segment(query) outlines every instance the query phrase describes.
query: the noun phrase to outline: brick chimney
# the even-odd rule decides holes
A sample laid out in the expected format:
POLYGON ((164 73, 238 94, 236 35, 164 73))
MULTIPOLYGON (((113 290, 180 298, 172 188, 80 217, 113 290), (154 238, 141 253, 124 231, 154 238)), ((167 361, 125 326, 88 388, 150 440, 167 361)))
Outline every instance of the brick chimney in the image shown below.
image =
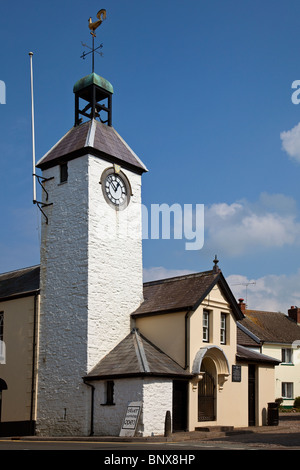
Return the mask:
POLYGON ((296 306, 291 306, 291 307, 288 311, 288 316, 299 325, 300 325, 300 308, 299 308, 296 306))
POLYGON ((245 315, 246 305, 243 298, 238 299, 239 301, 239 306, 243 314, 245 315))

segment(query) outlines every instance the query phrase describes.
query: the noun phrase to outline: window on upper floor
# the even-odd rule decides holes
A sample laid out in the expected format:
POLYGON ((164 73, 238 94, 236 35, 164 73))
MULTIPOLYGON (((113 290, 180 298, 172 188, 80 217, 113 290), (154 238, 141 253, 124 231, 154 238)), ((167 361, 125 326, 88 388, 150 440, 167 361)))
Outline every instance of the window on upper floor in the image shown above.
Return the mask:
POLYGON ((203 341, 205 342, 209 342, 209 312, 208 310, 204 310, 203 313, 203 341))
POLYGON ((226 313, 221 313, 220 324, 220 343, 222 344, 226 344, 226 333, 227 321, 227 317, 226 313))
POLYGON ((0 364, 5 364, 6 362, 6 352, 4 340, 4 312, 0 312, 0 364))
POLYGON ((66 163, 60 165, 60 183, 63 183, 68 181, 68 164, 66 163))
POLYGON ((293 358, 292 349, 287 348, 283 348, 282 351, 282 363, 291 364, 293 363, 293 358))
POLYGON ((293 383, 291 382, 282 382, 282 398, 291 399, 293 398, 293 383))

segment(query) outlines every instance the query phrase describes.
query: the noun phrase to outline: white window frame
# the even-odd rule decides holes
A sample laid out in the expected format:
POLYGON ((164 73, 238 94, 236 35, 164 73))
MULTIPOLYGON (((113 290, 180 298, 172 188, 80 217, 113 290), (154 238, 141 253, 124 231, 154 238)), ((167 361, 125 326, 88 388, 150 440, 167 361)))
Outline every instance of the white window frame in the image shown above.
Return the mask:
POLYGON ((293 364, 293 353, 292 349, 288 348, 282 348, 282 363, 287 364, 293 364))
POLYGON ((0 311, 0 341, 3 341, 4 331, 4 312, 2 311, 0 311))
POLYGON ((223 312, 221 312, 220 319, 220 343, 222 344, 226 344, 227 334, 227 314, 223 312))
POLYGON ((209 342, 209 313, 211 313, 207 310, 203 310, 203 318, 202 316, 203 322, 203 338, 202 336, 203 342, 209 342))
POLYGON ((294 386, 293 382, 282 382, 282 398, 287 399, 293 399, 294 397, 294 386))

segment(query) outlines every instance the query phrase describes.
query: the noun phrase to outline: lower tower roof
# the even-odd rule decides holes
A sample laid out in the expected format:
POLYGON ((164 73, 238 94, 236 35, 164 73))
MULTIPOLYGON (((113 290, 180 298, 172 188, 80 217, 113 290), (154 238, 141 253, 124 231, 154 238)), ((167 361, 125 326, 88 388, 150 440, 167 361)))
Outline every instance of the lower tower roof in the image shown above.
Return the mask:
POLYGON ((148 171, 144 164, 112 126, 108 126, 94 119, 77 126, 73 127, 37 162, 37 167, 43 170, 66 162, 83 155, 90 154, 103 158, 110 162, 118 164, 124 167, 140 173, 148 171))

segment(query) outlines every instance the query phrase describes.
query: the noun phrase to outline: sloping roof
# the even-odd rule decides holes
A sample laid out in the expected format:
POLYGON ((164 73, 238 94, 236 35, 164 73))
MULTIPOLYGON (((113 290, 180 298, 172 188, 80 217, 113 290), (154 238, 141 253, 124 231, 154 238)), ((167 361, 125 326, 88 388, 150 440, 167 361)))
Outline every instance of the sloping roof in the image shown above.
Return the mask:
POLYGON ((279 312, 274 312, 254 310, 246 310, 245 313, 246 317, 241 321, 241 325, 243 325, 258 337, 262 342, 283 343, 291 343, 297 340, 300 340, 300 326, 286 315, 279 312))
POLYGON ((248 347, 260 347, 261 342, 259 338, 252 332, 248 329, 244 323, 237 322, 237 344, 248 347))
POLYGON ((249 349, 246 347, 239 345, 237 345, 237 349, 236 358, 237 360, 245 362, 266 363, 276 365, 280 364, 281 361, 277 359, 271 357, 254 351, 249 349))
POLYGON ((30 294, 39 290, 40 270, 40 266, 35 266, 26 268, 9 272, 8 273, 0 274, 0 301, 7 298, 30 294))
POLYGON ((218 283, 223 293, 231 305, 233 312, 238 320, 244 317, 222 273, 211 270, 194 274, 190 274, 161 280, 144 283, 144 300, 137 310, 132 313, 132 317, 144 316, 153 314, 164 313, 187 310, 193 310, 198 307, 214 286, 218 283))
POLYGON ((97 380, 112 377, 137 376, 147 376, 184 377, 188 378, 191 375, 177 363, 142 335, 141 335, 137 329, 133 329, 129 335, 128 335, 94 367, 84 379, 89 380, 97 380))
POLYGON ((129 168, 141 173, 148 170, 138 157, 117 132, 113 127, 101 123, 94 119, 77 126, 73 127, 39 160, 36 166, 41 169, 45 169, 89 153, 90 154, 97 156, 129 168))

